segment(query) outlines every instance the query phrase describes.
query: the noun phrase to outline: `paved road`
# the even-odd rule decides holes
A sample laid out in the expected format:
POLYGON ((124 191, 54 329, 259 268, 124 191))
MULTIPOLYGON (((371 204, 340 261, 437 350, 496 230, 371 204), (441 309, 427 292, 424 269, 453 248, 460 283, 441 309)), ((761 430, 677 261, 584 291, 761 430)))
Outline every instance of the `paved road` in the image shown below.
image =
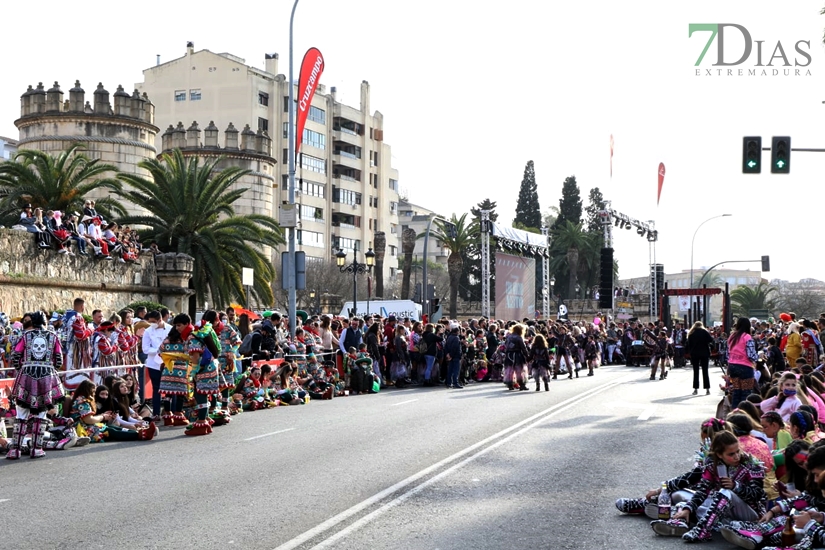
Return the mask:
MULTIPOLYGON (((691 372, 676 369, 666 381, 649 381, 643 368, 601 367, 595 377, 553 381, 550 392, 508 392, 499 384, 476 384, 461 390, 412 388, 243 414, 208 437, 186 438, 180 428, 166 429, 150 443, 108 443, 53 453, 40 460, 0 461, 0 511, 8 528, 0 537, 0 549, 36 548, 281 549, 297 548, 388 549, 616 548, 653 549, 683 547, 682 540, 656 537, 643 518, 620 516, 612 504, 617 497, 634 496, 689 468, 701 421, 713 414, 720 395, 690 397, 691 372)), ((705 548, 728 548, 719 537, 705 548)))

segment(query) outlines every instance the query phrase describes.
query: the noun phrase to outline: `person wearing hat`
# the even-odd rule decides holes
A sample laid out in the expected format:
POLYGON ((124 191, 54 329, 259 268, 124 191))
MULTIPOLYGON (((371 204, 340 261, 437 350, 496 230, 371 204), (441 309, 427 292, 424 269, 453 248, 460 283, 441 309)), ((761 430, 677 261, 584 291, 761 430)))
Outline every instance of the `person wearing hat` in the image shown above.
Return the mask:
POLYGON ((27 433, 31 436, 30 458, 39 458, 45 456, 43 441, 46 428, 46 412, 54 405, 62 401, 66 392, 56 372, 63 366, 63 354, 59 339, 54 332, 46 330, 46 319, 44 313, 37 311, 23 316, 23 332, 13 349, 10 359, 10 363, 17 373, 10 398, 14 402, 16 411, 12 438, 6 458, 12 460, 19 459, 24 439, 27 433))
MULTIPOLYGON (((116 330, 115 324, 112 320, 102 321, 92 336, 91 347, 92 345, 92 367, 95 368, 103 366, 114 366, 117 362, 117 352, 116 337, 112 338, 116 330)), ((95 375, 99 384, 100 375, 95 375)))
POLYGON ((85 215, 80 222, 83 229, 83 235, 94 248, 96 257, 101 259, 112 260, 111 256, 109 256, 109 251, 108 244, 103 237, 100 227, 101 222, 101 218, 85 215))

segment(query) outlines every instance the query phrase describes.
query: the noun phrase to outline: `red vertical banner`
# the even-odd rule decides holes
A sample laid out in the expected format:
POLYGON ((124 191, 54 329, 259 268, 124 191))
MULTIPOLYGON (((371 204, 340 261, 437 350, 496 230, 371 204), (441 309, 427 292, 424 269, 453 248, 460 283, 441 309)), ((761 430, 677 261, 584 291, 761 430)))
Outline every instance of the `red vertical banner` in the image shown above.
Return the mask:
POLYGON ((657 206, 658 206, 662 190, 665 174, 665 165, 660 162, 658 169, 658 181, 657 202, 657 206))
POLYGON ((295 151, 297 156, 300 149, 304 127, 311 106, 311 102, 321 77, 324 67, 324 60, 320 51, 316 48, 310 48, 306 53, 302 61, 299 76, 297 106, 296 141, 295 151))

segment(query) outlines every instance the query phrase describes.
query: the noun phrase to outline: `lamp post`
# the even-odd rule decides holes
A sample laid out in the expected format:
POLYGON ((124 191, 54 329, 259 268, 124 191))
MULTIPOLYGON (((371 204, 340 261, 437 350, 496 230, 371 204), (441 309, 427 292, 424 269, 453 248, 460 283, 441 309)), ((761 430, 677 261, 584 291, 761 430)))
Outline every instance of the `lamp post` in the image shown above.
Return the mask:
POLYGON ((706 223, 711 220, 723 217, 729 217, 733 214, 722 214, 707 219, 700 224, 695 231, 692 239, 691 248, 691 255, 690 278, 690 288, 693 288, 694 276, 694 244, 696 235, 701 227, 706 223))
MULTIPOLYGON (((556 280, 553 275, 549 280, 549 289, 545 289, 545 291, 549 291, 549 295, 555 307, 556 315, 558 315, 558 304, 555 297, 554 288, 556 280)), ((548 311, 547 316, 549 320, 551 317, 548 311)))
POLYGON ((313 315, 317 315, 320 313, 317 311, 316 302, 316 296, 317 294, 315 290, 310 290, 309 295, 311 302, 311 314, 313 315))
POLYGON ((352 316, 357 316, 357 275, 360 274, 370 273, 375 262, 375 254, 371 247, 365 254, 365 259, 366 263, 358 263, 356 258, 357 250, 353 250, 353 261, 349 264, 346 263, 346 254, 341 248, 336 255, 336 262, 341 273, 351 273, 353 276, 353 301, 352 316))
MULTIPOLYGON (((691 253, 690 276, 690 288, 693 289, 694 277, 694 244, 696 235, 701 227, 706 223, 711 220, 723 217, 729 217, 733 214, 722 214, 707 219, 698 225, 694 233, 691 244, 691 253)), ((693 298, 691 295, 691 309, 693 306, 693 298)))

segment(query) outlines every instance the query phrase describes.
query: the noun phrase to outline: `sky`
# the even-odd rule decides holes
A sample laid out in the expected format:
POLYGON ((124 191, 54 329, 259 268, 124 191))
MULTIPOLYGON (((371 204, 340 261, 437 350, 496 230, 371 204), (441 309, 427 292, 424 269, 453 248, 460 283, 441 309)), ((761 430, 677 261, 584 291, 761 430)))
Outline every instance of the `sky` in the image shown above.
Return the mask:
MULTIPOLYGON (((323 52, 326 64, 321 83, 337 87, 339 101, 357 107, 361 80, 371 82, 371 107, 385 116, 385 141, 393 147, 393 163, 412 202, 447 215, 466 212, 485 197, 497 202, 501 223, 511 222, 526 161, 534 160, 541 210, 558 204, 564 179, 575 174, 585 203, 590 188, 598 187, 616 210, 640 220, 654 220, 659 234, 655 259, 670 273, 690 269, 692 237, 695 270, 721 261, 771 259, 770 279, 824 278, 817 227, 825 196, 821 183, 825 153, 793 152, 790 175, 770 174, 770 152, 764 152, 762 174, 742 175, 742 137, 756 135, 769 147, 773 135, 791 135, 793 147, 825 148, 821 127, 825 118, 824 2, 749 0, 675 2, 627 1, 538 2, 526 0, 477 4, 423 0, 412 3, 375 0, 301 0, 295 13, 295 79, 303 52, 314 45, 323 52), (751 38, 751 55, 736 66, 717 67, 717 34, 699 66, 695 65, 711 34, 704 30, 689 36, 690 23, 739 24, 751 38), (657 171, 660 161, 667 167, 663 190, 657 206, 657 171), (779 42, 790 64, 791 76, 785 76, 782 56, 772 58, 779 42), (615 142, 611 178, 609 142, 612 134, 615 142), (704 220, 727 212, 733 216, 711 220, 696 231, 704 220)), ((100 80, 111 93, 121 83, 128 90, 143 79, 141 70, 184 55, 187 40, 200 49, 234 54, 263 69, 265 53, 279 52, 281 73, 288 73, 290 0, 246 1, 243 9, 209 9, 210 4, 174 3, 144 0, 137 11, 132 4, 110 3, 103 9, 66 9, 66 3, 44 0, 34 29, 27 4, 18 1, 3 7, 5 43, 25 45, 24 50, 6 49, 4 78, 0 82, 0 135, 15 138, 20 96, 30 84, 59 82, 66 93, 78 78, 89 93, 100 80)), ((649 244, 634 231, 616 230, 614 244, 621 279, 647 275, 650 261, 649 244)), ((745 51, 746 41, 739 27, 723 27, 723 62, 735 63, 745 51)), ((759 262, 729 265, 759 270, 759 262)))

